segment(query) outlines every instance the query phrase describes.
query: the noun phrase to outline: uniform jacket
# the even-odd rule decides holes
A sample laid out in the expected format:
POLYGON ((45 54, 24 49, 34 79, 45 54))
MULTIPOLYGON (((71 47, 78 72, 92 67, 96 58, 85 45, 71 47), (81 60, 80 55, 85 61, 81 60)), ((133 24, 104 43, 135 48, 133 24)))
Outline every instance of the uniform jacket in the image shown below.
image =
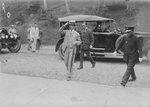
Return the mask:
POLYGON ((75 45, 80 45, 81 43, 81 41, 79 33, 74 30, 63 30, 63 32, 61 33, 65 34, 64 41, 62 45, 62 49, 65 51, 66 48, 74 48, 77 46, 75 45))
POLYGON ((129 58, 136 62, 137 62, 139 57, 142 57, 142 51, 141 44, 138 38, 139 37, 137 37, 133 34, 131 35, 124 35, 121 41, 116 49, 116 51, 117 51, 124 46, 124 60, 127 61, 128 59, 129 58))
POLYGON ((85 50, 89 50, 91 44, 92 46, 94 43, 94 39, 92 31, 89 29, 87 28, 81 31, 81 38, 82 42, 81 49, 85 50))

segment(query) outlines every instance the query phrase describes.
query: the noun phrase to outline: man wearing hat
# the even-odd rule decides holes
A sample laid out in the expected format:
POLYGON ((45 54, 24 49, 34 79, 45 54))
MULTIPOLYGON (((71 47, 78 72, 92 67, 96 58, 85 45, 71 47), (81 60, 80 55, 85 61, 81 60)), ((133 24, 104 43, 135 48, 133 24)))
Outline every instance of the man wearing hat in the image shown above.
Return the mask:
POLYGON ((26 31, 28 31, 28 38, 30 41, 28 47, 29 51, 31 46, 32 52, 36 52, 36 48, 37 40, 39 37, 39 29, 36 23, 35 23, 33 24, 32 24, 30 28, 26 31))
POLYGON ((63 34, 65 35, 64 40, 62 44, 62 49, 64 53, 64 61, 67 69, 69 73, 68 74, 67 80, 69 81, 71 78, 72 69, 75 57, 76 51, 77 44, 78 45, 82 44, 81 43, 81 41, 79 33, 75 31, 75 22, 76 21, 72 20, 68 22, 61 27, 58 31, 59 34, 63 34), (68 25, 69 27, 69 29, 65 30, 64 30, 68 25))
POLYGON ((91 31, 87 26, 86 22, 83 22, 82 27, 83 25, 83 30, 81 32, 81 38, 82 42, 81 46, 80 59, 80 64, 78 69, 83 69, 83 64, 84 56, 84 52, 86 54, 92 65, 92 68, 96 67, 95 66, 95 62, 91 56, 90 51, 90 47, 92 47, 94 43, 94 39, 93 35, 91 31))
POLYGON ((134 69, 135 64, 139 61, 141 62, 142 60, 142 50, 140 42, 138 38, 138 36, 137 38, 134 34, 134 27, 127 27, 125 33, 126 33, 123 37, 121 41, 116 49, 115 53, 120 51, 117 51, 122 48, 124 45, 124 56, 123 56, 125 61, 127 65, 127 68, 125 73, 122 79, 122 82, 120 84, 123 86, 125 86, 128 81, 128 80, 130 81, 135 81, 136 79, 136 77, 134 69), (131 79, 129 80, 130 76, 131 76, 131 79))

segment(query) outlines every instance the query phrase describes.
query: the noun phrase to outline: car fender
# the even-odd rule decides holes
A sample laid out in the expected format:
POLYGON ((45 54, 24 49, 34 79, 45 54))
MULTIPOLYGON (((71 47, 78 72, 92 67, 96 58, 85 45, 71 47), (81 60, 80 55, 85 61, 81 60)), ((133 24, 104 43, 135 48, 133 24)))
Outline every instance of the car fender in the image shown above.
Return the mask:
POLYGON ((61 44, 63 43, 64 39, 65 38, 60 38, 62 39, 59 39, 57 43, 55 48, 55 52, 57 52, 58 51, 61 44))

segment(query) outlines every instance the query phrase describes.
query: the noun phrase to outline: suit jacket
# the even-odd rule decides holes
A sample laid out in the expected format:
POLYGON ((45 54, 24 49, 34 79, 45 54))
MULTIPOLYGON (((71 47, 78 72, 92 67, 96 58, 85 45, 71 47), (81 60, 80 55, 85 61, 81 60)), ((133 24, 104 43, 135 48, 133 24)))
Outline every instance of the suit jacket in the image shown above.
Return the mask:
POLYGON ((81 41, 82 39, 81 49, 85 50, 89 50, 90 49, 90 45, 93 45, 94 43, 94 39, 92 31, 89 29, 87 28, 81 31, 81 41))
POLYGON ((127 61, 128 59, 129 57, 129 59, 135 61, 133 62, 137 62, 139 57, 142 57, 142 49, 141 44, 138 38, 139 37, 137 37, 133 34, 131 35, 124 35, 120 43, 116 49, 116 51, 117 51, 124 46, 124 60, 127 61))
POLYGON ((81 41, 79 33, 74 30, 63 30, 65 31, 61 32, 65 34, 64 40, 62 46, 63 51, 67 50, 65 49, 68 48, 75 48, 76 46, 81 44, 81 41))

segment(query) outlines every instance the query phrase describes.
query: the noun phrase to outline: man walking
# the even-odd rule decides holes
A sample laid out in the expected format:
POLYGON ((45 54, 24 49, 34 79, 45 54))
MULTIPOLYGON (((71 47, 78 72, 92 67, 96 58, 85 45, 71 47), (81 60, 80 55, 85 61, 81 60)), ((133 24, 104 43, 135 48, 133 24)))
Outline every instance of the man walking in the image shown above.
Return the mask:
POLYGON ((75 28, 75 21, 73 20, 68 22, 59 29, 58 33, 63 34, 65 35, 64 40, 62 44, 62 49, 64 53, 64 61, 67 69, 69 73, 68 74, 67 80, 69 80, 67 81, 71 80, 71 77, 72 69, 75 57, 76 51, 77 44, 78 45, 82 44, 81 43, 81 41, 79 33, 74 30, 75 28), (64 30, 68 25, 69 27, 69 29, 68 30, 64 30))
POLYGON ((129 81, 135 81, 136 79, 136 77, 134 69, 135 64, 139 61, 141 62, 142 60, 142 52, 141 45, 139 41, 138 36, 137 38, 134 34, 134 27, 128 27, 126 31, 126 33, 123 37, 122 40, 116 49, 115 53, 124 46, 124 59, 127 65, 127 68, 125 73, 122 79, 121 85, 124 86, 125 86, 128 81, 130 76, 131 76, 131 80, 129 81))
POLYGON ((81 32, 81 38, 82 42, 81 46, 80 59, 80 65, 78 69, 83 69, 83 64, 84 56, 84 52, 86 54, 92 65, 92 68, 96 67, 95 66, 95 62, 91 56, 90 51, 90 47, 92 47, 94 43, 94 38, 92 33, 90 29, 87 27, 86 22, 85 22, 81 25, 83 26, 83 30, 81 32))

